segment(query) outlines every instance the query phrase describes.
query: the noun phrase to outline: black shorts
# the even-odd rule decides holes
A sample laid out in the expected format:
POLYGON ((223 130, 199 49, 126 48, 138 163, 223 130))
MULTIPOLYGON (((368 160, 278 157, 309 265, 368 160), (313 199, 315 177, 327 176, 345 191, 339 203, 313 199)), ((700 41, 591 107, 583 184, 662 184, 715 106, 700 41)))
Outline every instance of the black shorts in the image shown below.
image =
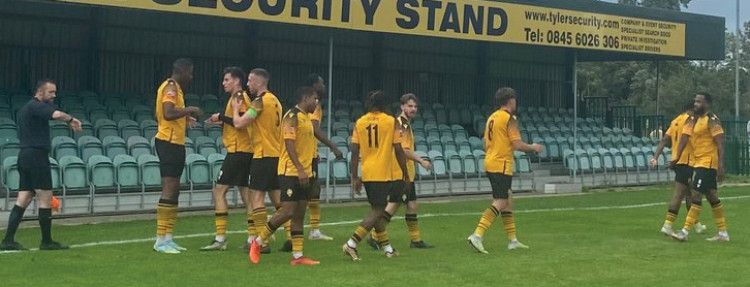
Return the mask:
POLYGON ((281 202, 293 202, 307 200, 310 198, 310 187, 304 189, 299 183, 299 178, 292 176, 285 176, 282 175, 278 176, 281 189, 281 202))
POLYGON ((155 147, 160 163, 160 172, 162 177, 181 178, 185 165, 186 153, 185 146, 172 143, 158 139, 155 139, 155 147))
POLYGON ((49 151, 44 149, 28 148, 24 148, 19 152, 17 164, 19 173, 19 190, 21 191, 50 190, 52 189, 52 183, 51 168, 49 160, 49 151))
POLYGON ((250 174, 251 165, 253 158, 253 154, 240 152, 236 153, 228 153, 224 160, 219 174, 219 178, 216 184, 241 187, 248 187, 250 174))
POLYGON ((690 180, 692 179, 693 175, 693 167, 690 166, 685 164, 677 164, 679 165, 675 165, 673 169, 675 173, 675 177, 674 181, 678 183, 680 183, 686 186, 690 186, 690 180))
POLYGON ((706 194, 712 190, 716 190, 718 186, 717 183, 717 170, 713 169, 703 168, 694 168, 693 189, 703 194, 706 194))
POLYGON ((511 189, 512 181, 512 177, 501 173, 489 173, 488 171, 487 175, 490 181, 492 189, 493 199, 508 199, 510 194, 512 193, 511 189))
POLYGON ((269 157, 262 158, 254 158, 250 170, 250 179, 249 188, 253 190, 262 191, 266 192, 280 189, 279 182, 278 170, 279 158, 269 157))
POLYGON ((410 183, 410 187, 408 191, 406 191, 406 202, 416 201, 417 199, 416 190, 416 186, 414 182, 413 181, 410 183))
POLYGON ((404 182, 400 180, 399 181, 381 182, 365 182, 363 183, 369 203, 374 206, 384 206, 391 202, 401 203, 406 202, 406 195, 404 192, 404 182))

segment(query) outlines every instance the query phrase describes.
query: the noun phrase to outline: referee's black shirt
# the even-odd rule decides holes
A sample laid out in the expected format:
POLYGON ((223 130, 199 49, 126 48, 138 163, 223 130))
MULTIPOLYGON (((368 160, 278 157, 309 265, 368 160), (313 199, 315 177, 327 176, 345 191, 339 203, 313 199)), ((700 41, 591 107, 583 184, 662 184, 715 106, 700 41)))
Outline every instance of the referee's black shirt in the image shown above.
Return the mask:
POLYGON ((18 112, 17 117, 17 124, 21 149, 30 148, 43 149, 49 151, 51 148, 50 131, 49 120, 53 120, 52 116, 55 110, 55 106, 50 103, 46 103, 42 102, 36 98, 32 98, 29 102, 24 105, 18 112))

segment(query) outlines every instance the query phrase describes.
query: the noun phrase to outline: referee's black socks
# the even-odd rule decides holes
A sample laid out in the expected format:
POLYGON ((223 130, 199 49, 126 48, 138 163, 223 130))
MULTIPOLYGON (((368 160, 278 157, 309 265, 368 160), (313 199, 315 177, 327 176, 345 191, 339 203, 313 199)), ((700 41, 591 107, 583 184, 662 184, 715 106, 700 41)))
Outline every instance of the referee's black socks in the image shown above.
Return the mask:
POLYGON ((3 242, 7 242, 9 243, 14 241, 15 234, 19 226, 24 214, 25 209, 15 204, 9 216, 8 225, 6 232, 5 238, 4 238, 3 242))

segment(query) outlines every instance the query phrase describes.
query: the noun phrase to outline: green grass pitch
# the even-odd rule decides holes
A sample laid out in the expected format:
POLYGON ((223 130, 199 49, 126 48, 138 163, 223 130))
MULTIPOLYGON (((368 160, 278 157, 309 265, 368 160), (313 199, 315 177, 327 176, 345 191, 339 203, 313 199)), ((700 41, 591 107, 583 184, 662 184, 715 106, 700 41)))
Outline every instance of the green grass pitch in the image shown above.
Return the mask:
MULTIPOLYGON (((254 266, 240 248, 245 239, 245 218, 243 210, 230 210, 228 230, 229 249, 224 252, 198 252, 199 248, 212 240, 214 228, 212 215, 183 216, 177 221, 176 241, 190 250, 178 255, 160 255, 151 250, 155 220, 63 226, 56 225, 53 230, 55 239, 75 247, 65 251, 43 252, 39 251, 0 254, 0 286, 371 286, 726 286, 750 286, 748 253, 750 229, 745 218, 750 217, 750 194, 745 187, 728 187, 722 189, 731 242, 713 243, 703 240, 716 232, 709 206, 705 201, 701 219, 709 228, 705 234, 692 234, 686 243, 675 242, 659 233, 671 192, 671 187, 664 186, 621 192, 594 192, 576 196, 518 197, 515 202, 518 238, 532 249, 507 251, 505 234, 499 218, 485 236, 485 246, 491 254, 478 254, 467 244, 466 237, 473 232, 482 211, 488 206, 490 196, 483 200, 448 199, 421 203, 419 220, 423 239, 437 247, 429 250, 410 250, 402 208, 388 228, 392 243, 401 255, 390 260, 362 243, 359 248, 362 261, 353 262, 341 252, 340 248, 369 208, 364 205, 323 205, 323 232, 334 237, 335 241, 305 241, 305 255, 322 262, 320 266, 289 266, 290 254, 277 252, 284 237, 282 229, 276 235, 278 240, 272 243, 273 253, 262 256, 260 264, 254 266)), ((40 241, 38 228, 21 228, 16 239, 28 247, 34 247, 40 241)), ((682 208, 675 226, 681 226, 687 212, 682 208)))

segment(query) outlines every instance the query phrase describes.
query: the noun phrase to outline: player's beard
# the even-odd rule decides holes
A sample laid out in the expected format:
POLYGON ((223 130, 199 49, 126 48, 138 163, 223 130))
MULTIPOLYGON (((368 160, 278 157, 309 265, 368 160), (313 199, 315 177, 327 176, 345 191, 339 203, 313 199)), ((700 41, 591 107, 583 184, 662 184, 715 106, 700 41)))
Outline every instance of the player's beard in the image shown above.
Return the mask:
POLYGON ((694 111, 695 115, 697 116, 701 116, 705 114, 706 113, 706 109, 702 107, 703 108, 696 108, 694 111))

